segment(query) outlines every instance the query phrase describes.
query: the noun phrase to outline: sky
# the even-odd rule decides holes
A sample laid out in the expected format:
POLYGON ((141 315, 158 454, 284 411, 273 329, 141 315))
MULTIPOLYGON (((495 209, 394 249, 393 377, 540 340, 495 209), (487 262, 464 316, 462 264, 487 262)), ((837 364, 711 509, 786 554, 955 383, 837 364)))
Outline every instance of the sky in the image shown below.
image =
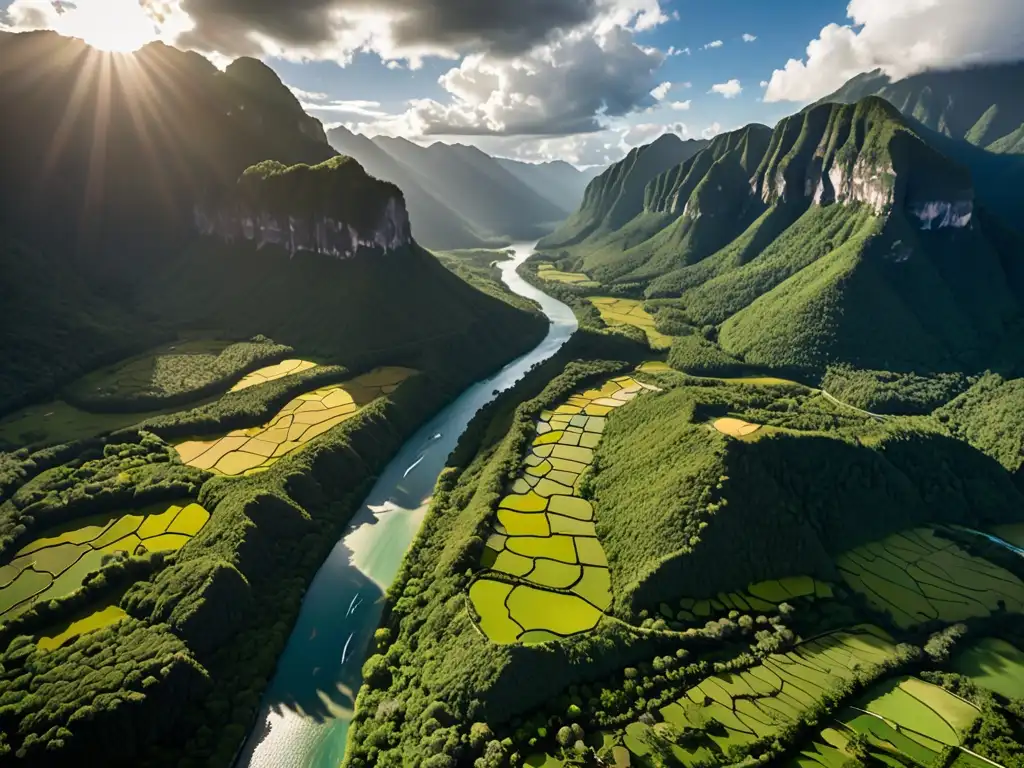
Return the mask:
POLYGON ((474 144, 493 154, 531 161, 561 159, 583 166, 609 163, 667 131, 685 138, 706 138, 756 121, 769 125, 832 91, 857 73, 882 68, 896 79, 928 68, 1024 58, 1024 0, 287 0, 0 0, 0 27, 11 30, 51 28, 113 51, 129 52, 154 39, 201 52, 221 67, 240 55, 258 56, 275 70, 313 117, 369 135, 399 135, 421 143, 440 141, 474 144))

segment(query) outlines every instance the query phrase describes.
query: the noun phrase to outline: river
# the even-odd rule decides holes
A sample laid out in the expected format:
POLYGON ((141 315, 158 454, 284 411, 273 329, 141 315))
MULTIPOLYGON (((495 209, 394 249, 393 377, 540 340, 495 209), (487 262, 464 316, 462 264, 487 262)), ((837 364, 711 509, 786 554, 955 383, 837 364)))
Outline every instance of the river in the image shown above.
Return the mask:
POLYGON ((498 264, 505 284, 517 294, 537 301, 552 324, 546 337, 534 350, 514 361, 493 376, 472 386, 415 434, 387 466, 334 549, 316 575, 305 596, 298 619, 262 701, 256 723, 240 753, 236 766, 258 768, 337 768, 344 755, 349 723, 367 651, 382 614, 384 592, 396 577, 400 564, 423 520, 434 485, 456 443, 474 415, 495 397, 495 391, 504 391, 518 381, 529 368, 555 354, 578 327, 571 309, 525 282, 515 271, 533 251, 534 243, 514 245, 515 258, 498 264))

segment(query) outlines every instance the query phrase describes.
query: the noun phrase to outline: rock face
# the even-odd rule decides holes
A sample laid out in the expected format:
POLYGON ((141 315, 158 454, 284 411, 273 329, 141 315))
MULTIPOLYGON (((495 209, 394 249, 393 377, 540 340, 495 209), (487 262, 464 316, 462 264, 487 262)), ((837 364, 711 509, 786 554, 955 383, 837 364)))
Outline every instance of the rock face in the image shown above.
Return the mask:
POLYGON ((401 191, 393 185, 370 177, 351 158, 339 157, 313 167, 303 165, 287 167, 277 163, 263 163, 247 170, 231 192, 219 201, 199 203, 194 207, 194 224, 200 235, 216 237, 226 243, 252 242, 259 248, 270 245, 284 248, 292 257, 301 250, 342 259, 352 257, 364 251, 389 252, 413 243, 408 215, 401 191))

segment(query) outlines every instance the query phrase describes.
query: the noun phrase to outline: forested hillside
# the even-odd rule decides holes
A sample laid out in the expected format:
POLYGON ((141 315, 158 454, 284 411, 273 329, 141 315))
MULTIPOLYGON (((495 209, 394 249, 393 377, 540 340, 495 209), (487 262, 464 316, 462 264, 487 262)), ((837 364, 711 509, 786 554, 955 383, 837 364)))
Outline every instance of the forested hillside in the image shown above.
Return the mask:
MULTIPOLYGON (((598 238, 560 247, 544 241, 566 272, 580 272, 615 294, 646 297, 652 309, 677 312, 676 322, 699 330, 727 356, 749 366, 802 371, 813 378, 834 362, 884 371, 976 371, 1007 360, 1005 352, 1021 318, 1021 236, 985 211, 977 183, 968 170, 942 154, 886 101, 871 96, 853 105, 822 104, 781 121, 773 131, 756 125, 716 137, 706 149, 646 184, 644 207, 633 218, 598 238)), ((627 172, 628 161, 607 171, 609 177, 627 172)))

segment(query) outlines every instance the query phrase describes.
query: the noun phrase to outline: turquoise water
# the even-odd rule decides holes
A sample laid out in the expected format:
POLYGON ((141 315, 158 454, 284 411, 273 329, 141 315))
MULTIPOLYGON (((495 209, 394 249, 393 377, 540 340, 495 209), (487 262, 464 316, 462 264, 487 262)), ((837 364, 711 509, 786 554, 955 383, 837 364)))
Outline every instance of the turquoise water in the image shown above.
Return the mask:
POLYGON ((552 323, 547 336, 534 350, 505 367, 493 377, 473 385, 411 438, 389 464, 311 584, 291 636, 263 699, 256 723, 240 753, 236 765, 255 768, 336 768, 344 755, 347 732, 367 650, 382 613, 384 592, 395 578, 403 558, 421 524, 436 480, 463 431, 477 411, 519 380, 531 366, 552 356, 578 327, 570 308, 524 282, 515 270, 533 251, 533 244, 515 245, 516 258, 499 264, 504 282, 515 292, 538 302, 552 323))

